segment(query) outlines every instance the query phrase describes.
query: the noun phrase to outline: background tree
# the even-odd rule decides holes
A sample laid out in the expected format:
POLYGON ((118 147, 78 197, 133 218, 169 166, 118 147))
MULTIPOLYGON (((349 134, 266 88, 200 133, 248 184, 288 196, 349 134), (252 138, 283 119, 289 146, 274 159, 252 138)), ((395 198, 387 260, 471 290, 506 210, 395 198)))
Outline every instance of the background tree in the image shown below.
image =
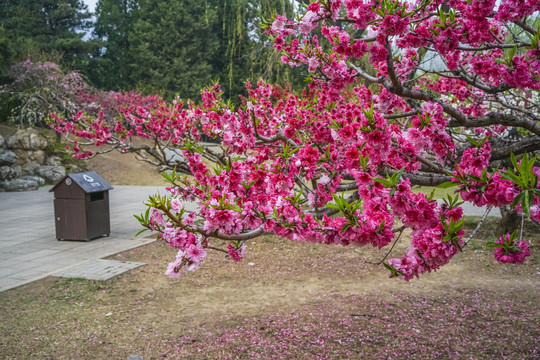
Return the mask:
MULTIPOLYGON (((81 0, 64 0, 60 1, 46 0, 0 0, 0 25, 5 31, 5 36, 12 44, 12 48, 17 50, 17 58, 13 60, 24 61, 31 52, 40 51, 44 53, 56 52, 62 55, 62 60, 65 65, 73 69, 81 69, 88 59, 88 55, 96 45, 94 42, 82 40, 91 27, 91 15, 81 0)), ((10 61, 11 65, 16 61, 10 61)))
POLYGON ((130 51, 131 47, 128 37, 139 14, 139 4, 138 0, 99 0, 96 4, 94 29, 93 32, 94 38, 102 45, 94 51, 92 58, 89 61, 89 66, 85 69, 85 73, 93 85, 101 89, 112 90, 129 89, 133 89, 133 80, 131 74, 134 66, 130 57, 130 51))
POLYGON ((104 46, 92 61, 93 69, 87 70, 92 84, 112 90, 135 88, 147 93, 160 92, 170 98, 177 92, 184 98, 194 98, 204 86, 218 79, 223 83, 226 96, 235 99, 238 93, 245 93, 244 85, 245 79, 256 80, 263 74, 270 79, 284 79, 298 85, 302 80, 301 71, 284 66, 275 61, 277 56, 268 39, 259 27, 261 19, 269 18, 276 7, 284 13, 292 15, 292 4, 287 0, 280 1, 274 0, 187 1, 181 2, 168 0, 157 2, 141 0, 99 0, 96 12, 95 37, 103 42, 104 46))
POLYGON ((21 127, 30 126, 44 126, 51 113, 58 113, 67 118, 73 117, 83 105, 79 98, 90 89, 79 73, 64 70, 59 65, 49 62, 34 62, 29 60, 11 66, 6 73, 13 80, 9 84, 0 86, 0 97, 8 107, 9 111, 8 117, 11 122, 21 127))

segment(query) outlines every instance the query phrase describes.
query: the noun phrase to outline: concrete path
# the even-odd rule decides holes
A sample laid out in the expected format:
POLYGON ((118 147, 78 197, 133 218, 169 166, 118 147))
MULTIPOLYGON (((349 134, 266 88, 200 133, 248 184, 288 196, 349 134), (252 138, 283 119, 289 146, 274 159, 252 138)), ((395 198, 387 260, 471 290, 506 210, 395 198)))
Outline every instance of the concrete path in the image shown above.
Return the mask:
MULTIPOLYGON (((90 272, 95 272, 97 277, 105 277, 109 274, 121 272, 131 267, 120 263, 117 269, 111 270, 111 263, 96 260, 153 242, 155 237, 146 232, 135 238, 135 235, 142 228, 132 214, 143 213, 147 209, 143 204, 150 194, 165 193, 164 187, 127 186, 116 186, 109 192, 110 202, 111 233, 109 237, 98 238, 88 242, 78 241, 60 241, 56 239, 53 202, 53 193, 49 193, 50 185, 35 191, 10 193, 0 191, 0 292, 52 275, 65 276, 76 276, 90 272), (100 270, 102 263, 104 268, 100 270)), ((484 209, 475 207, 469 204, 464 204, 465 214, 479 216, 484 215, 484 209)), ((499 209, 491 211, 490 216, 500 216, 499 209)), ((142 265, 134 263, 133 267, 142 265)))
POLYGON ((143 228, 133 216, 147 210, 143 204, 151 194, 165 191, 163 187, 123 186, 116 186, 109 192, 110 202, 111 233, 109 237, 101 237, 88 242, 80 241, 58 241, 56 237, 53 202, 54 194, 48 192, 51 186, 45 186, 36 191, 20 192, 0 192, 0 292, 12 288, 58 273, 63 273, 82 264, 147 244, 156 240, 154 236, 149 236, 150 233, 144 233, 137 237, 134 235, 143 228))

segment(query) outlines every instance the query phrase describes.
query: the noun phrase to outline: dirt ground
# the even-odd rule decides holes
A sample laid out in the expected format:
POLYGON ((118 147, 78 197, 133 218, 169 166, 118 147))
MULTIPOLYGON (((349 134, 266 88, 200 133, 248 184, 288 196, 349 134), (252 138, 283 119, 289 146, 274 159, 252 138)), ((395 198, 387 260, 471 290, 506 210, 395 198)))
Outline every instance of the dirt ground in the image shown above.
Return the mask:
MULTIPOLYGON (((493 240, 494 221, 488 221, 472 243, 448 265, 438 271, 409 282, 389 278, 382 265, 373 265, 386 255, 375 249, 297 243, 270 236, 259 237, 249 243, 246 259, 238 263, 228 260, 219 252, 211 252, 201 268, 176 280, 163 275, 169 262, 174 260, 175 251, 161 241, 113 256, 114 260, 146 262, 147 265, 106 282, 50 277, 0 294, 0 359, 126 359, 131 355, 141 355, 144 360, 159 359, 540 359, 540 254, 540 227, 529 225, 524 236, 532 241, 531 256, 524 265, 498 264, 484 244, 493 240)), ((111 153, 91 161, 89 166, 115 185, 162 185, 161 177, 152 166, 129 159, 129 155, 111 153)), ((399 258, 406 248, 408 236, 404 236, 391 255, 399 258)), ((471 231, 476 219, 469 219, 467 232, 471 231)))
MULTIPOLYGON (((383 258, 385 253, 372 249, 298 243, 268 236, 258 238, 250 243, 246 259, 238 264, 228 260, 221 253, 212 252, 200 269, 177 280, 164 276, 167 263, 174 259, 175 251, 161 241, 114 256, 115 260, 142 261, 148 265, 106 282, 51 277, 0 294, 0 359, 126 359, 131 355, 141 355, 145 359, 482 359, 538 359, 540 339, 540 258, 535 250, 525 265, 507 265, 495 263, 491 251, 484 249, 481 239, 441 270, 410 282, 388 278, 385 269, 369 263, 383 258)), ((536 249, 540 243, 539 227, 533 227, 527 233, 536 249)), ((487 223, 479 236, 489 238, 493 223, 487 223)), ((406 245, 399 243, 395 256, 401 255, 406 245)))
MULTIPOLYGON (((154 186, 165 185, 163 178, 155 166, 146 162, 138 161, 135 154, 123 154, 117 151, 113 151, 108 153, 97 156, 88 161, 89 169, 95 171, 99 174, 112 185, 133 185, 154 186)), ((95 148, 88 147, 89 150, 95 150, 95 148)))

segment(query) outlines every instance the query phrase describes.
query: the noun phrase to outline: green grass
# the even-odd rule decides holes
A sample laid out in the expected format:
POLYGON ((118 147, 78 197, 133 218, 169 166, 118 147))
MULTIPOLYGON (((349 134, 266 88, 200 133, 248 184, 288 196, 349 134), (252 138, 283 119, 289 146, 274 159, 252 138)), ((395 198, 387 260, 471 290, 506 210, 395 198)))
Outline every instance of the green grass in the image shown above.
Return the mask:
POLYGON ((454 192, 456 189, 456 187, 448 188, 445 189, 441 188, 432 187, 424 186, 416 186, 412 188, 415 193, 421 193, 419 192, 426 193, 428 196, 433 190, 434 192, 434 199, 445 199, 449 195, 453 197, 455 196, 454 192))

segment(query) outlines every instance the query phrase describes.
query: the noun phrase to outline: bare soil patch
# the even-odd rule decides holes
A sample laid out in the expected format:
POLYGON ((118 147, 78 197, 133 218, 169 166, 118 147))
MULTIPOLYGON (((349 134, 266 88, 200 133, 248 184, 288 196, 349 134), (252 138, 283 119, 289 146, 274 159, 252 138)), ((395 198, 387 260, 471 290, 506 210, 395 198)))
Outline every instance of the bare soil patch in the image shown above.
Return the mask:
MULTIPOLYGON (((137 160, 136 155, 132 153, 128 153, 124 154, 117 151, 113 151, 99 155, 87 161, 89 169, 95 171, 112 185, 127 185, 154 186, 165 185, 163 178, 158 170, 156 166, 146 162, 137 160)), ((96 147, 88 145, 87 149, 91 151, 95 151, 96 147)))

